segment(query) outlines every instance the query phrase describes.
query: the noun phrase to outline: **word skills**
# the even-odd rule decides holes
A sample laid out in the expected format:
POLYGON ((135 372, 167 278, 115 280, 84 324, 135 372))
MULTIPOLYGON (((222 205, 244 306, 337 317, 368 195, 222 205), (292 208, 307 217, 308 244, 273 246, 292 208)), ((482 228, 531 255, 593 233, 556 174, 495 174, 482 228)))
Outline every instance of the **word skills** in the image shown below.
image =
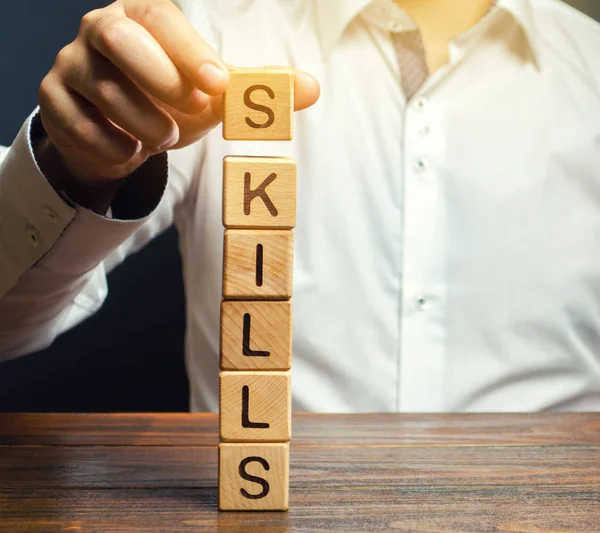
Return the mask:
MULTIPOLYGON (((223 278, 220 327, 219 510, 287 510, 289 495, 289 444, 291 437, 292 282, 293 276, 294 229, 296 214, 296 162, 288 157, 225 156, 223 164, 223 222, 224 228, 223 278)), ((294 79, 292 69, 236 69, 230 70, 230 84, 224 96, 223 137, 228 140, 292 140, 293 130, 294 79)))

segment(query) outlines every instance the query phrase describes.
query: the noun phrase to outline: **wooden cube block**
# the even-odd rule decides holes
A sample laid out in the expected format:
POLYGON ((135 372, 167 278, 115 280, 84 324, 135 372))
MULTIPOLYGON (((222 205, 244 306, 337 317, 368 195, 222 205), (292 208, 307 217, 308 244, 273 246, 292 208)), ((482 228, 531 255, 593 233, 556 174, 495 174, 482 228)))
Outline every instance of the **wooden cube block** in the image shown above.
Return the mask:
POLYGON ((285 442, 291 439, 291 377, 290 372, 236 372, 220 372, 220 439, 224 442, 285 442))
POLYGON ((292 128, 294 97, 294 82, 292 69, 284 68, 260 68, 256 69, 242 68, 231 68, 230 73, 230 80, 229 85, 224 95, 223 137, 228 140, 292 140, 292 128))
POLYGON ((223 181, 223 225, 228 228, 273 228, 290 229, 295 226, 296 210, 296 164, 293 159, 284 157, 244 157, 228 156, 224 158, 223 181))
POLYGON ((292 295, 293 269, 293 232, 289 230, 226 230, 224 238, 223 293, 224 299, 289 299, 292 295))
POLYGON ((253 444, 223 444, 219 444, 219 509, 224 511, 233 510, 260 511, 284 511, 288 509, 289 489, 289 443, 253 444))
POLYGON ((221 370, 289 370, 291 366, 292 342, 292 306, 290 301, 223 301, 221 305, 221 343, 220 352, 221 370))

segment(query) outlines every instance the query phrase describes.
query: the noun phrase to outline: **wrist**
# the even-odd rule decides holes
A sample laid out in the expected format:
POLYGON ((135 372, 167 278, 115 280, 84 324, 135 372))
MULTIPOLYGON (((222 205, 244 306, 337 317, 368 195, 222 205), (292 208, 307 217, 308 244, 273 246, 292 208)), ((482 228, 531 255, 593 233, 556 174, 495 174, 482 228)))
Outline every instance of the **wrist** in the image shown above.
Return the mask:
POLYGON ((37 127, 32 127, 32 136, 31 140, 34 155, 39 168, 44 176, 54 189, 63 193, 73 202, 100 215, 105 215, 119 190, 127 178, 113 179, 82 179, 76 176, 69 168, 65 162, 63 157, 43 128, 39 115, 33 119, 38 122, 37 127))

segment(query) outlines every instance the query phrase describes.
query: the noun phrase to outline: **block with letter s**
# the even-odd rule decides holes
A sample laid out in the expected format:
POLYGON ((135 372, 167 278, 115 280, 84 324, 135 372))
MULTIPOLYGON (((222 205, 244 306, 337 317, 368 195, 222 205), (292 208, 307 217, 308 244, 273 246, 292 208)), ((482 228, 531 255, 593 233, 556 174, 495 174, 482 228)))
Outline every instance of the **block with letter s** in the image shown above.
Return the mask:
POLYGON ((224 106, 223 137, 228 140, 291 140, 293 135, 294 80, 293 75, 293 70, 289 68, 231 68, 230 73, 230 83, 224 95, 224 106))

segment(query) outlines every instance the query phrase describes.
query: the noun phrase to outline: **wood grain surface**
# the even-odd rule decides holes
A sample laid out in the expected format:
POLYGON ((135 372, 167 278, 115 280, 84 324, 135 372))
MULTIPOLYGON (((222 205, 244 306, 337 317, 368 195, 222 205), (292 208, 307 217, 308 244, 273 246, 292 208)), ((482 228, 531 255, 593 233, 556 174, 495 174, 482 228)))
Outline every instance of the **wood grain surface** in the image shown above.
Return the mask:
POLYGON ((252 370, 283 371, 291 369, 292 345, 292 301, 225 301, 221 302, 220 325, 220 364, 221 370, 252 370))
POLYGON ((600 414, 562 414, 524 415, 298 415, 294 416, 290 474, 290 510, 286 513, 253 513, 217 512, 217 419, 216 415, 0 415, 0 532, 63 532, 254 532, 258 533, 335 531, 340 532, 445 532, 600 533, 600 414))
POLYGON ((294 81, 293 70, 288 68, 230 68, 230 79, 224 98, 223 137, 228 140, 291 140, 293 136, 293 121, 294 81))
POLYGON ((294 235, 293 230, 226 230, 224 237, 223 274, 223 299, 273 300, 290 299, 292 295, 293 277, 294 235), (260 247, 262 259, 259 259, 258 247, 260 247))
POLYGON ((220 372, 219 400, 220 410, 220 438, 222 442, 288 442, 291 437, 291 417, 292 409, 291 386, 291 371, 273 372, 240 371, 230 372, 220 372), (246 394, 246 404, 244 409, 243 404, 244 389, 246 394), (242 425, 243 417, 244 412, 246 425, 242 425))
POLYGON ((293 229, 296 222, 296 162, 288 157, 253 157, 225 156, 223 166, 223 225, 227 228, 238 228, 293 229))
POLYGON ((241 443, 232 444, 220 443, 219 448, 219 509, 226 511, 239 511, 243 510, 252 511, 288 511, 289 489, 289 443, 267 443, 263 444, 241 443))

